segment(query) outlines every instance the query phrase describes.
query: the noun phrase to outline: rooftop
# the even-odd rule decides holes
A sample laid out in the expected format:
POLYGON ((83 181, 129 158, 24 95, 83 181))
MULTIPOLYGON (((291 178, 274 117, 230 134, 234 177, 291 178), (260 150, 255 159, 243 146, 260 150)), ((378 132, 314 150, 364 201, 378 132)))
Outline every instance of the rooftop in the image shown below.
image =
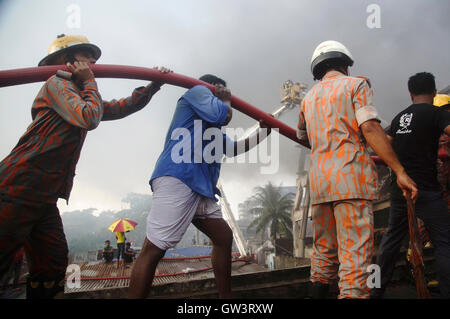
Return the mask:
MULTIPOLYGON (((133 264, 117 266, 117 262, 106 263, 102 261, 79 263, 81 274, 81 280, 80 287, 76 288, 70 288, 66 284, 65 294, 77 294, 113 288, 127 288, 129 285, 133 264)), ((158 265, 153 282, 153 286, 159 286, 174 283, 188 282, 194 280, 214 278, 211 262, 211 255, 204 256, 180 257, 166 257, 162 259, 158 265)), ((265 268, 252 262, 249 258, 241 258, 238 254, 234 254, 232 262, 232 275, 265 271, 265 268)), ((182 251, 177 250, 173 253, 180 256, 180 253, 193 254, 199 250, 183 249, 182 251)), ((70 279, 71 272, 68 272, 66 277, 70 279)))

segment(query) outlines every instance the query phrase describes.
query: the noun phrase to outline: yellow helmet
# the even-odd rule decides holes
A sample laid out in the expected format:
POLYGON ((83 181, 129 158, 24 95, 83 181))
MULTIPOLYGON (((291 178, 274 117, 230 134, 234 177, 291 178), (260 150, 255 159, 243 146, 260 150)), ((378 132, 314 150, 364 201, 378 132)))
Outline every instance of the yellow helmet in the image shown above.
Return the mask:
POLYGON ((101 52, 100 48, 95 45, 90 43, 86 37, 82 35, 67 35, 61 34, 52 42, 48 50, 48 55, 39 62, 38 66, 42 66, 51 64, 51 61, 61 54, 66 53, 75 48, 79 49, 86 48, 91 50, 95 59, 97 59, 101 56, 101 52))
POLYGON ((445 94, 436 94, 435 98, 434 96, 433 105, 439 107, 450 104, 450 96, 445 94))

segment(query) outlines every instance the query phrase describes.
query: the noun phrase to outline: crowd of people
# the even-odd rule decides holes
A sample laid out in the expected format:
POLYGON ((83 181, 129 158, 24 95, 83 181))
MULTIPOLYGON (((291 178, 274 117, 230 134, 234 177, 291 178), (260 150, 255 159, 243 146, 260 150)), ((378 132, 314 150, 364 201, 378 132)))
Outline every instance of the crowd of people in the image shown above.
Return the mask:
MULTIPOLYGON (((121 257, 126 268, 130 266, 129 265, 133 263, 134 259, 135 261, 136 252, 131 246, 131 242, 125 242, 126 239, 123 232, 116 232, 117 246, 117 253, 116 255, 117 265, 119 268, 121 257)), ((104 247, 102 251, 102 256, 105 263, 111 263, 114 258, 114 249, 111 245, 110 240, 106 240, 104 247)))

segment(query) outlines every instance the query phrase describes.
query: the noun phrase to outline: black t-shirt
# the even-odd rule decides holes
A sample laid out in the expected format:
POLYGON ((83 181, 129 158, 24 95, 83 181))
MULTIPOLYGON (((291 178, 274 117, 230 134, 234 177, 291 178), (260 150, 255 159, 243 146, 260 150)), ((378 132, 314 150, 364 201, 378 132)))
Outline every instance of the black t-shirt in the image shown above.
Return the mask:
MULTIPOLYGON (((404 167, 407 173, 415 182, 419 190, 434 191, 440 191, 441 187, 437 179, 437 169, 436 165, 439 139, 447 125, 450 125, 450 113, 430 104, 413 104, 396 116, 392 121, 388 134, 393 137, 393 147, 401 163, 404 167)), ((402 196, 401 192, 396 183, 396 179, 393 179, 391 195, 395 197, 402 196)))

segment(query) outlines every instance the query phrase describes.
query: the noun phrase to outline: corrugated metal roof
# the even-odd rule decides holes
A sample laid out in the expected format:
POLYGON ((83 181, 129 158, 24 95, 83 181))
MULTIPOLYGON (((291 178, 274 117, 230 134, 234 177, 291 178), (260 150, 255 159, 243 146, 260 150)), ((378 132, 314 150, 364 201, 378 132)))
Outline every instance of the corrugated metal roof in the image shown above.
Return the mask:
MULTIPOLYGON (((65 286, 65 293, 70 293, 92 291, 110 288, 128 288, 133 264, 128 267, 120 266, 118 269, 116 263, 95 262, 84 262, 79 264, 81 272, 81 283, 79 288, 69 288, 69 284, 65 286)), ((184 258, 162 259, 158 265, 153 282, 154 286, 177 282, 185 282, 198 279, 214 278, 212 269, 210 256, 184 258)), ((234 258, 232 265, 232 274, 236 274, 261 271, 265 268, 245 260, 241 260, 234 258)))

